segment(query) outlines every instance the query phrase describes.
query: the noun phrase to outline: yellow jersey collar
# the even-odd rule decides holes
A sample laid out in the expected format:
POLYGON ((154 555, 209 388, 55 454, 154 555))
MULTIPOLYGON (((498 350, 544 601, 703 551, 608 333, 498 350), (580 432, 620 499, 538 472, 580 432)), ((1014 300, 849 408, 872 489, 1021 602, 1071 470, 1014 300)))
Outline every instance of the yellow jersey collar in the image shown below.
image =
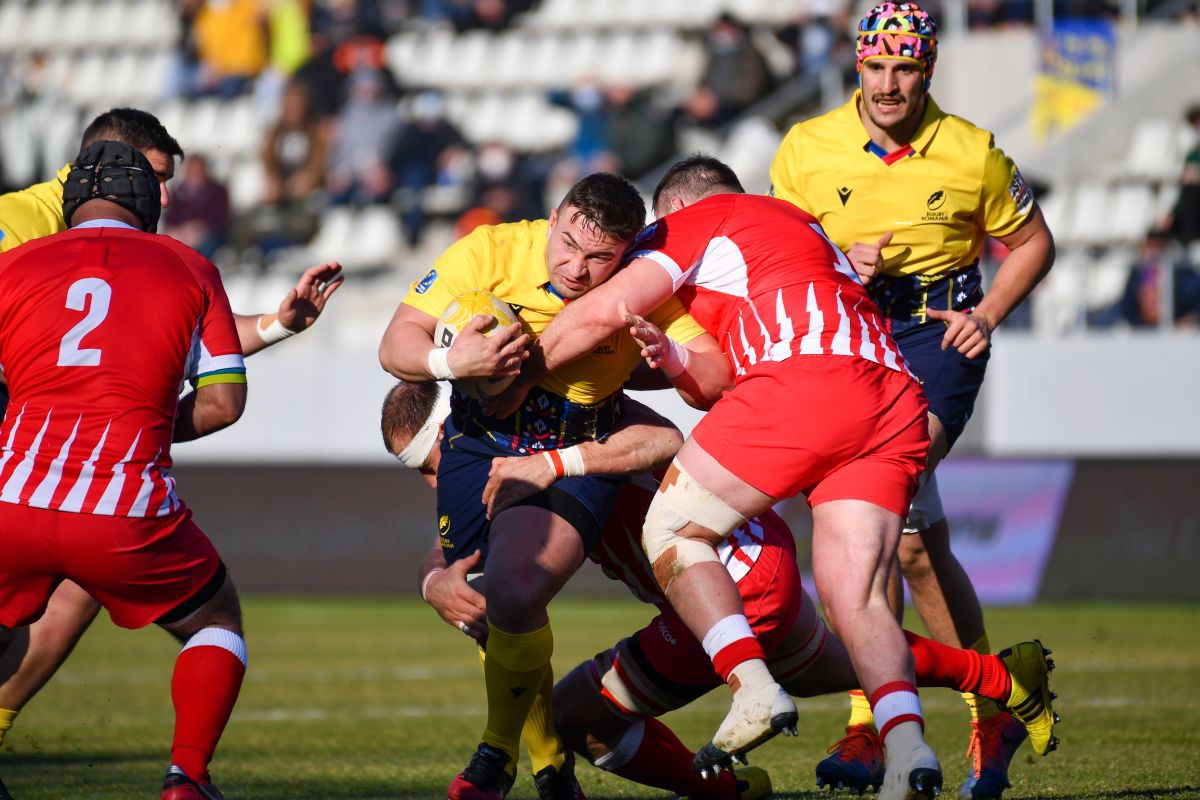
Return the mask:
MULTIPOLYGON (((926 93, 926 107, 920 124, 909 144, 917 155, 924 156, 942 121, 947 115, 943 112, 931 96, 926 93)), ((852 135, 861 138, 863 150, 867 149, 871 142, 859 114, 859 105, 862 96, 861 89, 857 89, 849 102, 843 106, 846 127, 853 131, 852 135)))

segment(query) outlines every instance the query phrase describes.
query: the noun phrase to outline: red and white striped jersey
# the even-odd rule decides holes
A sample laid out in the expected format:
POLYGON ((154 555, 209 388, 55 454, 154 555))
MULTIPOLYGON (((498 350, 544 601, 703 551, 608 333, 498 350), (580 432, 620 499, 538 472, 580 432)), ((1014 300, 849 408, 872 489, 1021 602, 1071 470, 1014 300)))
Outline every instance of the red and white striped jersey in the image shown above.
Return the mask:
MULTIPOLYGON (((669 604, 657 582, 641 544, 643 523, 657 487, 650 475, 640 474, 623 485, 610 513, 601 537, 589 555, 609 578, 624 583, 638 600, 666 608, 669 604)), ((782 519, 772 510, 744 522, 717 547, 717 554, 736 584, 749 574, 766 548, 786 548, 789 554, 784 557, 794 560, 791 531, 782 519)))
POLYGON ((189 378, 197 388, 215 382, 245 382, 245 369, 234 320, 216 267, 174 239, 121 227, 82 227, 29 243, 0 256, 0 361, 12 395, 0 434, 0 501, 68 512, 135 517, 160 517, 184 508, 168 473, 171 463, 170 448, 182 381, 189 378))
POLYGON ((740 379, 755 364, 786 361, 794 356, 857 356, 900 372, 909 371, 875 306, 845 255, 829 241, 815 218, 785 201, 769 197, 741 194, 722 194, 708 197, 660 219, 640 234, 628 259, 645 258, 658 263, 670 276, 677 294, 692 316, 718 340, 740 379))

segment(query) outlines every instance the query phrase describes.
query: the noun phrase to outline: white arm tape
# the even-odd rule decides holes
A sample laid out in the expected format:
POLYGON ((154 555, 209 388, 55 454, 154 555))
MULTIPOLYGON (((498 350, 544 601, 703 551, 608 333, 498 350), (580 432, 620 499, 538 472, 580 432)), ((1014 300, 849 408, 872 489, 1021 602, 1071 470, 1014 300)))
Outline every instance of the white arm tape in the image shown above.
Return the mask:
POLYGON ((687 348, 681 346, 674 340, 667 336, 668 347, 669 347, 668 355, 662 366, 663 372, 667 377, 672 379, 678 376, 686 370, 689 360, 689 352, 687 348))
POLYGON ((277 318, 270 323, 265 329, 261 327, 262 317, 256 325, 256 329, 260 337, 266 344, 270 345, 278 342, 295 335, 297 332, 286 328, 277 318))
POLYGON ((433 378, 437 380, 451 380, 456 377, 449 366, 448 361, 449 347, 435 348, 430 351, 428 357, 428 367, 433 378))
POLYGON ((428 584, 432 578, 445 570, 442 568, 434 568, 423 579, 420 586, 420 595, 423 601, 428 602, 427 595, 427 590, 428 584))
POLYGON ((582 476, 586 474, 585 466, 582 454, 578 445, 560 449, 558 452, 563 461, 564 471, 564 475, 568 477, 575 476, 582 476))

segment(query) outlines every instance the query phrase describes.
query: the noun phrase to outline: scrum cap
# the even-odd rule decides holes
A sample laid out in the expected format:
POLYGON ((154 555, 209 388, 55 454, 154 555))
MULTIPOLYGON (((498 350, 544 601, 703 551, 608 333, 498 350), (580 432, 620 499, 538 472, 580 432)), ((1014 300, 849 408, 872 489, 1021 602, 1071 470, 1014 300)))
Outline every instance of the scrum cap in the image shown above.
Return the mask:
POLYGON ((859 23, 856 44, 856 70, 861 73, 864 62, 870 58, 881 57, 901 58, 916 61, 922 68, 927 89, 933 73, 937 55, 937 24, 917 3, 909 2, 900 3, 884 2, 874 7, 859 23))
POLYGON ((81 151, 75 159, 64 185, 63 198, 64 219, 69 226, 74 213, 85 202, 95 199, 103 199, 118 204, 138 217, 143 231, 152 232, 156 229, 161 212, 161 194, 159 184, 152 165, 140 151, 122 142, 103 140, 93 143, 81 151))

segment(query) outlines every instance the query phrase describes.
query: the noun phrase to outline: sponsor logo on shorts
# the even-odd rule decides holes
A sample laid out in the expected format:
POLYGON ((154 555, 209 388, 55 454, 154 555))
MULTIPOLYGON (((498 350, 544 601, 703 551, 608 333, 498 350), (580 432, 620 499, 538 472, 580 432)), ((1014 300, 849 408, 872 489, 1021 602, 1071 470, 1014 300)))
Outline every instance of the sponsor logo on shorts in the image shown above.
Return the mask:
POLYGON ((668 627, 664 621, 660 619, 657 623, 657 627, 664 641, 668 644, 673 646, 677 644, 678 642, 677 638, 672 635, 668 627))
POLYGON ((845 207, 853 191, 853 190, 847 187, 838 187, 837 192, 843 206, 845 207))
POLYGON ((425 294, 437 279, 437 273, 436 269, 430 269, 428 273, 418 282, 414 288, 414 291, 418 294, 425 294))

